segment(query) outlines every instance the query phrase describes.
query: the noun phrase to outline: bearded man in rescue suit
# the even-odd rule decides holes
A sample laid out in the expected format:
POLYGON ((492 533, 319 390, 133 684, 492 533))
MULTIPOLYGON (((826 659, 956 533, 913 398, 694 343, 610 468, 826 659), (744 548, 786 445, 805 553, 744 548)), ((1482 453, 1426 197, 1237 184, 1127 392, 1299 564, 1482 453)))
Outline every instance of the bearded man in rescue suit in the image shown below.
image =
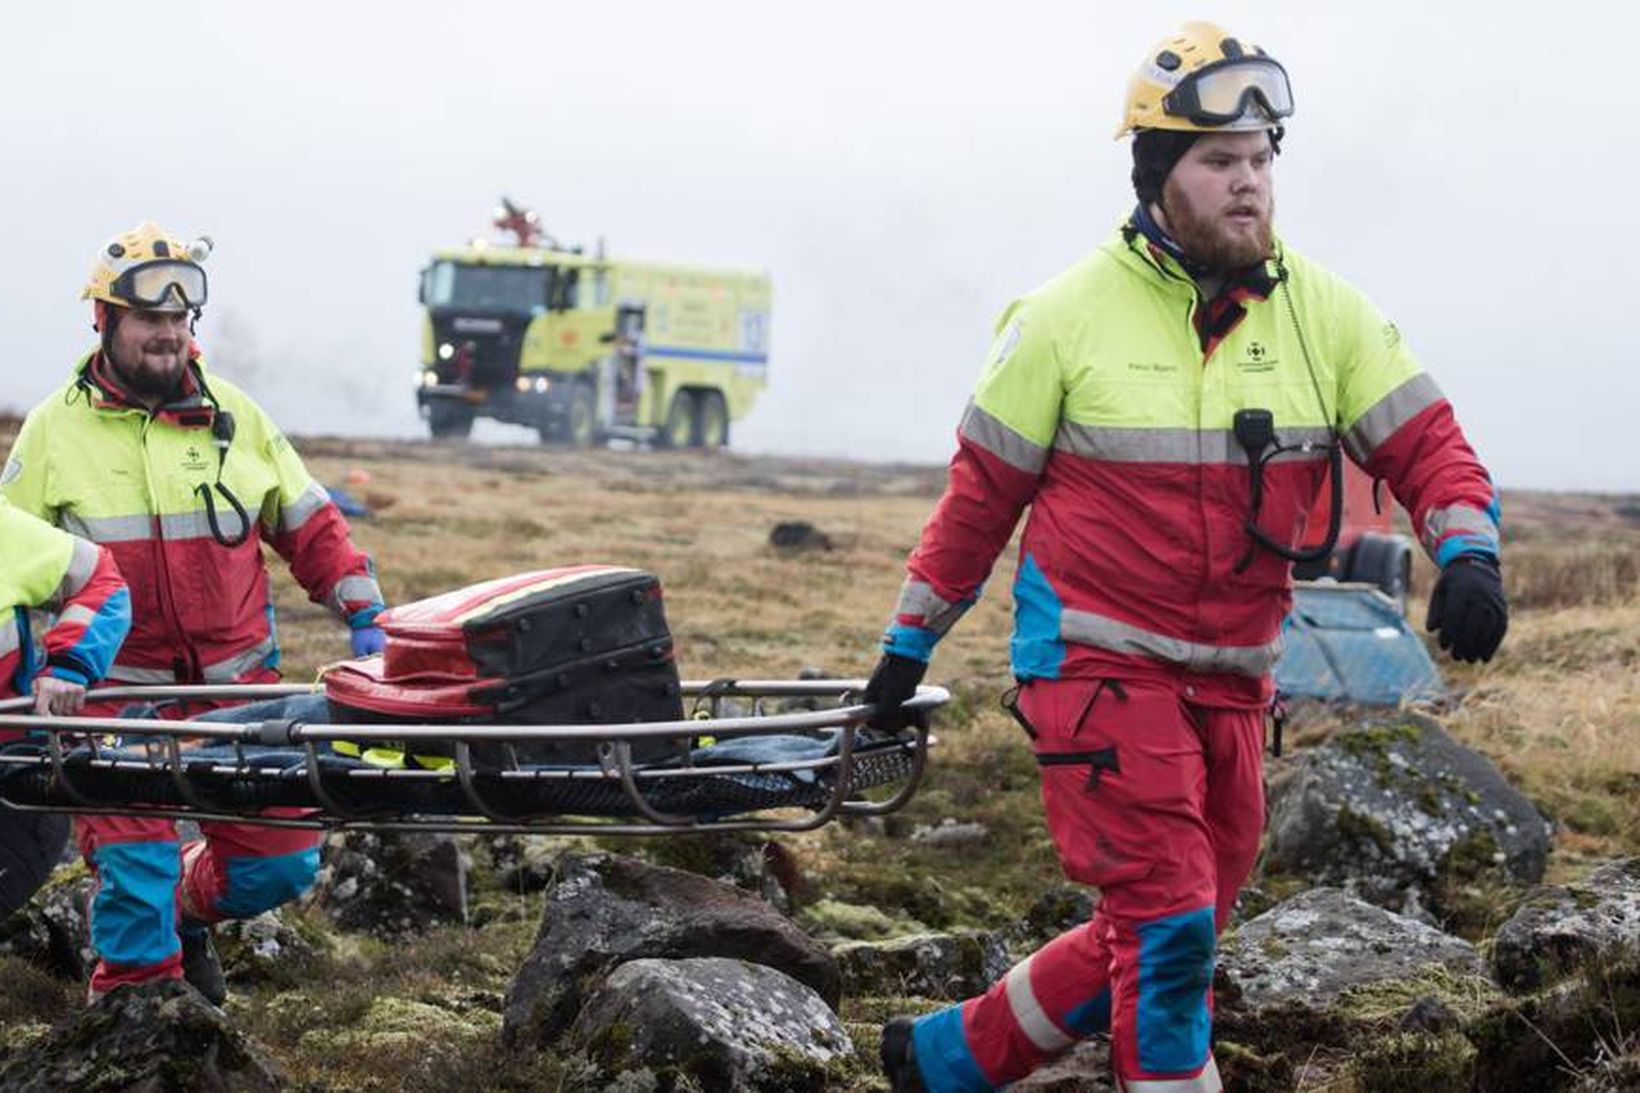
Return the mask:
MULTIPOLYGON (((380 651, 382 639, 373 619, 384 608, 370 559, 352 544, 344 518, 261 408, 232 384, 209 374, 191 332, 206 300, 208 239, 187 243, 148 222, 110 241, 99 251, 82 297, 91 300, 101 343, 76 364, 66 384, 29 412, 3 473, 4 493, 14 505, 108 549, 131 587, 133 626, 106 679, 125 684, 265 683, 279 681, 279 657, 262 542, 273 546, 314 602, 326 605, 351 631, 354 656, 380 651)), ((119 984, 183 976, 218 1003, 225 991, 206 928, 216 920, 254 916, 304 892, 317 872, 321 832, 234 823, 203 824, 203 838, 180 847, 172 820, 84 816, 75 821, 76 840, 98 881, 91 909, 91 939, 100 959, 90 983, 93 997, 119 984)), ((212 704, 163 710, 161 716, 182 716, 212 704)), ((112 715, 119 707, 106 703, 87 712, 112 715)))
POLYGON ((1284 68, 1260 49, 1208 23, 1191 23, 1150 51, 1130 83, 1122 135, 1131 131, 1136 208, 1099 250, 1004 311, 986 370, 963 417, 947 490, 923 532, 866 694, 888 726, 899 723, 937 641, 972 602, 1027 505, 1016 583, 1012 665, 1041 771, 1045 815, 1066 875, 1100 889, 1096 915, 1024 960, 979 998, 885 1028, 881 1055, 894 1090, 986 1091, 1014 1081, 1085 1036, 1109 1029, 1118 1088, 1135 1093, 1213 1093, 1222 1087, 1208 1043, 1215 942, 1257 853, 1264 814, 1260 749, 1282 624, 1291 602, 1289 559, 1341 445, 1366 472, 1387 481, 1440 570, 1427 623, 1458 660, 1489 660, 1506 631, 1494 489, 1441 394, 1396 331, 1358 291, 1273 237, 1271 169, 1293 101, 1284 68))

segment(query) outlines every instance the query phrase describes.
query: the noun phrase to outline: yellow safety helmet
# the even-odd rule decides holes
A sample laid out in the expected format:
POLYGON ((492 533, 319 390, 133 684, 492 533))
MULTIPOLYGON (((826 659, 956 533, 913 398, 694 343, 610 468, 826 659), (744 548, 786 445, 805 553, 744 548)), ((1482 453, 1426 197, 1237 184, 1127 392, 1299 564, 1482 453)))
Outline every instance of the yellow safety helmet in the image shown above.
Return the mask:
POLYGON ((1149 128, 1201 132, 1275 130, 1293 111, 1293 98, 1285 69, 1259 47, 1231 35, 1218 25, 1203 21, 1191 21, 1152 48, 1129 81, 1122 124, 1114 136, 1118 139, 1132 131, 1149 128))
POLYGON ((198 311, 207 301, 207 276, 201 264, 212 250, 211 239, 203 236, 188 244, 152 222, 145 222, 114 238, 100 250, 81 298, 120 307, 159 311, 198 311))

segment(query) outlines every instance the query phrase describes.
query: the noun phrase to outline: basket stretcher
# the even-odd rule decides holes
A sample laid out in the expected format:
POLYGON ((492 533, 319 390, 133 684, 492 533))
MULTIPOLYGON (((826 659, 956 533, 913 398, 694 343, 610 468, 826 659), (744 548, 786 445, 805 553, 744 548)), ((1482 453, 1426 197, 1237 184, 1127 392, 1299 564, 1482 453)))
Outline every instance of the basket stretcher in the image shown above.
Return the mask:
POLYGON ((326 724, 322 687, 294 685, 120 687, 98 690, 98 701, 154 702, 195 699, 280 703, 257 709, 317 711, 319 720, 285 716, 242 722, 135 718, 44 718, 29 715, 30 698, 0 701, 0 729, 27 729, 30 738, 0 747, 0 802, 22 810, 139 815, 199 820, 250 820, 274 826, 508 833, 654 834, 746 830, 809 830, 843 816, 878 815, 898 810, 916 793, 933 742, 927 716, 950 699, 944 688, 924 686, 908 704, 918 723, 900 734, 884 734, 865 726, 875 708, 850 702, 864 684, 858 680, 713 681, 682 683, 695 716, 683 721, 610 725, 326 724), (475 747, 493 758, 496 744, 548 739, 595 740, 598 763, 545 765, 518 762, 510 747, 507 761, 475 761, 475 747), (436 747, 449 754, 442 769, 386 766, 332 750, 337 742, 398 747, 410 754, 436 747), (655 737, 685 742, 676 760, 634 762, 632 744, 655 737), (797 699, 833 705, 795 711, 776 707, 797 699))

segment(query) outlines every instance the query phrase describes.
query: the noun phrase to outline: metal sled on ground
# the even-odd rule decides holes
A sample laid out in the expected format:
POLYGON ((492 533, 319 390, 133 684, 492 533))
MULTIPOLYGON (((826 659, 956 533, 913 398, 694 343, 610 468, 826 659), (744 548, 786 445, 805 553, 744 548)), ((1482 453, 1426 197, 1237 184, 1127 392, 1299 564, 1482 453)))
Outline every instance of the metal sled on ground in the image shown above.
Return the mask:
MULTIPOLYGON (((950 699, 945 689, 924 685, 909 703, 921 724, 895 735, 866 727, 875 707, 851 702, 864 684, 857 680, 683 682, 682 684, 694 717, 681 721, 622 724, 335 724, 289 716, 242 722, 130 718, 42 718, 24 714, 32 699, 0 701, 0 729, 28 729, 31 739, 0 747, 0 800, 18 809, 244 821, 283 826, 503 833, 662 834, 748 830, 809 830, 839 817, 884 814, 902 807, 916 791, 933 741, 927 715, 950 699), (596 741, 596 764, 537 764, 518 761, 517 750, 535 741, 596 741), (374 747, 445 756, 436 762, 387 764, 369 758, 374 747), (676 753, 664 761, 634 761, 633 746, 658 739, 677 741, 676 753)), ((324 692, 317 685, 112 687, 97 692, 98 701, 271 700, 313 700, 322 718, 324 692)))

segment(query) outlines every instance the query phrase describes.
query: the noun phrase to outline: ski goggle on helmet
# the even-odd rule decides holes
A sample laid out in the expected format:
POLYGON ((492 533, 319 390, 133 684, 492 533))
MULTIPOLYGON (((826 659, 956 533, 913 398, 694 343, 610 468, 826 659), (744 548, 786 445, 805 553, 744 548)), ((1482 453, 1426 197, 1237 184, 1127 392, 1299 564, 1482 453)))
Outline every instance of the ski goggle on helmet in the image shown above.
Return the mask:
POLYGON ((1284 67, 1258 47, 1237 38, 1212 23, 1190 21, 1178 33, 1156 44, 1130 78, 1122 123, 1116 134, 1117 139, 1135 130, 1150 128, 1189 131, 1258 131, 1278 128, 1295 110, 1291 87, 1284 67))
POLYGON ((91 275, 82 292, 82 299, 99 300, 115 306, 158 311, 199 311, 208 298, 208 278, 201 264, 213 248, 208 236, 187 244, 148 221, 111 240, 99 251, 91 275))

